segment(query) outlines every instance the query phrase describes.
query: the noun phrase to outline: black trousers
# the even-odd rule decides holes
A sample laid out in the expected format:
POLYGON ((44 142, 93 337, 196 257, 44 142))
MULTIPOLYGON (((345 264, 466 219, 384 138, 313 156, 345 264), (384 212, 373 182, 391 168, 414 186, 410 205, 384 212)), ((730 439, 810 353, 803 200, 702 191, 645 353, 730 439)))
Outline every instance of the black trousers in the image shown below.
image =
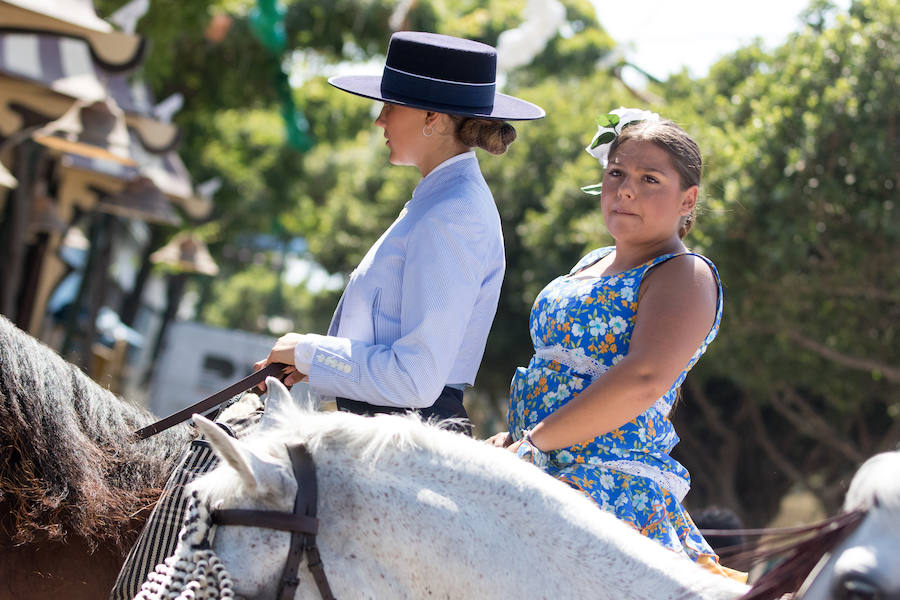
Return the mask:
POLYGON ((448 429, 472 436, 472 427, 463 404, 463 394, 462 390, 446 386, 432 406, 421 409, 410 409, 376 405, 340 397, 336 399, 339 410, 367 416, 372 416, 376 414, 402 414, 408 412, 414 412, 420 415, 423 419, 441 421, 447 419, 465 419, 465 423, 454 423, 448 429))

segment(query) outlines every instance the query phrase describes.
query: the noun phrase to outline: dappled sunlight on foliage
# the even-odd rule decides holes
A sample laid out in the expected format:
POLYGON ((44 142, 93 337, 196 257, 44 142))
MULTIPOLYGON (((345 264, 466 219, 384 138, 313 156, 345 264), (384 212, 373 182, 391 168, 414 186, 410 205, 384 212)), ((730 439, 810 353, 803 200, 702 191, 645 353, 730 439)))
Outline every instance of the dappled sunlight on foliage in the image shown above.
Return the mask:
MULTIPOLYGON (((282 333, 267 331, 266 326, 267 317, 273 315, 272 299, 276 289, 278 273, 263 265, 254 265, 227 279, 219 279, 211 286, 215 302, 210 304, 205 316, 208 324, 225 328, 234 328, 250 331, 260 331, 274 335, 282 333)), ((284 303, 277 312, 277 316, 290 320, 295 328, 301 330, 325 330, 331 315, 326 316, 327 310, 333 309, 339 295, 336 291, 313 293, 302 283, 295 286, 284 285, 280 292, 284 303)))

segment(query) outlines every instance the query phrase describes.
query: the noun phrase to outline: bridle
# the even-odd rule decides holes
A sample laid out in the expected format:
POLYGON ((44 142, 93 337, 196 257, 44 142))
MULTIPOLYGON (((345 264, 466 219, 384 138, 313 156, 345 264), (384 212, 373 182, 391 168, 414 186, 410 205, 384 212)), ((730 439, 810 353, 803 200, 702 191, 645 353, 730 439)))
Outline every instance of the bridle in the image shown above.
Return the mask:
POLYGON ((304 552, 307 559, 307 567, 312 574, 323 600, 335 600, 327 579, 316 543, 318 529, 317 508, 317 482, 314 462, 307 448, 301 444, 287 446, 297 485, 293 513, 274 511, 239 509, 216 509, 211 512, 212 522, 218 526, 233 525, 291 531, 290 546, 276 596, 276 600, 292 600, 300 582, 299 569, 304 552))
MULTIPOLYGON (((287 446, 297 486, 293 513, 242 509, 216 509, 211 512, 212 522, 217 525, 234 525, 273 529, 291 532, 290 547, 276 596, 276 600, 292 600, 299 583, 299 566, 305 553, 308 568, 312 574, 323 600, 335 600, 327 579, 316 543, 318 529, 317 508, 317 482, 314 462, 307 448, 301 444, 287 446)), ((135 432, 137 439, 144 439, 185 421, 195 413, 203 413, 218 406, 234 396, 255 386, 270 376, 282 379, 288 366, 280 363, 271 363, 238 382, 197 403, 164 418, 135 432)))

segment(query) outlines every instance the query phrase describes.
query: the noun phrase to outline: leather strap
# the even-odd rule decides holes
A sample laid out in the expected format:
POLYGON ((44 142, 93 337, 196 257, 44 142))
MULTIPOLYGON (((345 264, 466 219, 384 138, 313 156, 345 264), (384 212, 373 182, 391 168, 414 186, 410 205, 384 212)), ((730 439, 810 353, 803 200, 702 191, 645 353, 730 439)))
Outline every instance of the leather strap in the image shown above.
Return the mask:
POLYGON ((260 510, 238 509, 213 509, 211 516, 215 525, 232 525, 267 528, 291 532, 290 545, 276 596, 277 600, 292 600, 300 583, 299 569, 305 552, 307 559, 307 566, 313 577, 323 600, 336 600, 327 579, 316 543, 316 535, 318 531, 317 506, 317 480, 314 462, 307 448, 303 444, 287 445, 297 489, 292 513, 260 510))
MULTIPOLYGON (((304 532, 292 531, 290 547, 283 574, 276 597, 280 600, 292 600, 299 584, 298 570, 303 554, 307 554, 307 565, 313 576, 323 600, 335 600, 326 577, 316 543, 316 532, 304 532)), ((294 515, 300 515, 316 520, 317 510, 317 480, 314 463, 308 449, 301 444, 287 446, 298 488, 294 506, 294 515)))
POLYGON ((281 379, 285 376, 284 370, 290 366, 282 363, 271 363, 262 369, 253 373, 234 384, 214 394, 203 400, 136 431, 135 434, 138 439, 145 439, 187 420, 194 414, 207 412, 238 394, 247 390, 261 383, 269 376, 281 379))
POLYGON ((836 525, 840 526, 846 522, 857 523, 864 517, 866 511, 860 510, 852 510, 808 524, 797 526, 765 528, 731 529, 709 529, 703 528, 699 530, 704 536, 794 536, 815 533, 824 529, 832 528, 836 525))
POLYGON ((291 514, 260 510, 236 509, 218 509, 212 513, 213 523, 217 525, 231 525, 266 528, 315 535, 318 530, 318 522, 316 518, 303 515, 291 514))

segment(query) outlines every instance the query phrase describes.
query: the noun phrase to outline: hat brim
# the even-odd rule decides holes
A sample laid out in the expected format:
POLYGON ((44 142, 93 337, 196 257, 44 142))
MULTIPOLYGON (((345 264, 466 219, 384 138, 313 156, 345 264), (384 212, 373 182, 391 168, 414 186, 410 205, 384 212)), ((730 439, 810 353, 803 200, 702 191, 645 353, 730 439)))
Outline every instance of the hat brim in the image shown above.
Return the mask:
POLYGON ((335 76, 328 79, 329 84, 341 90, 362 97, 424 110, 431 110, 456 115, 498 120, 533 120, 543 118, 546 112, 540 107, 530 102, 506 94, 496 93, 493 106, 490 111, 461 106, 428 102, 390 94, 386 95, 382 93, 381 86, 382 77, 377 75, 360 75, 358 76, 335 76))

